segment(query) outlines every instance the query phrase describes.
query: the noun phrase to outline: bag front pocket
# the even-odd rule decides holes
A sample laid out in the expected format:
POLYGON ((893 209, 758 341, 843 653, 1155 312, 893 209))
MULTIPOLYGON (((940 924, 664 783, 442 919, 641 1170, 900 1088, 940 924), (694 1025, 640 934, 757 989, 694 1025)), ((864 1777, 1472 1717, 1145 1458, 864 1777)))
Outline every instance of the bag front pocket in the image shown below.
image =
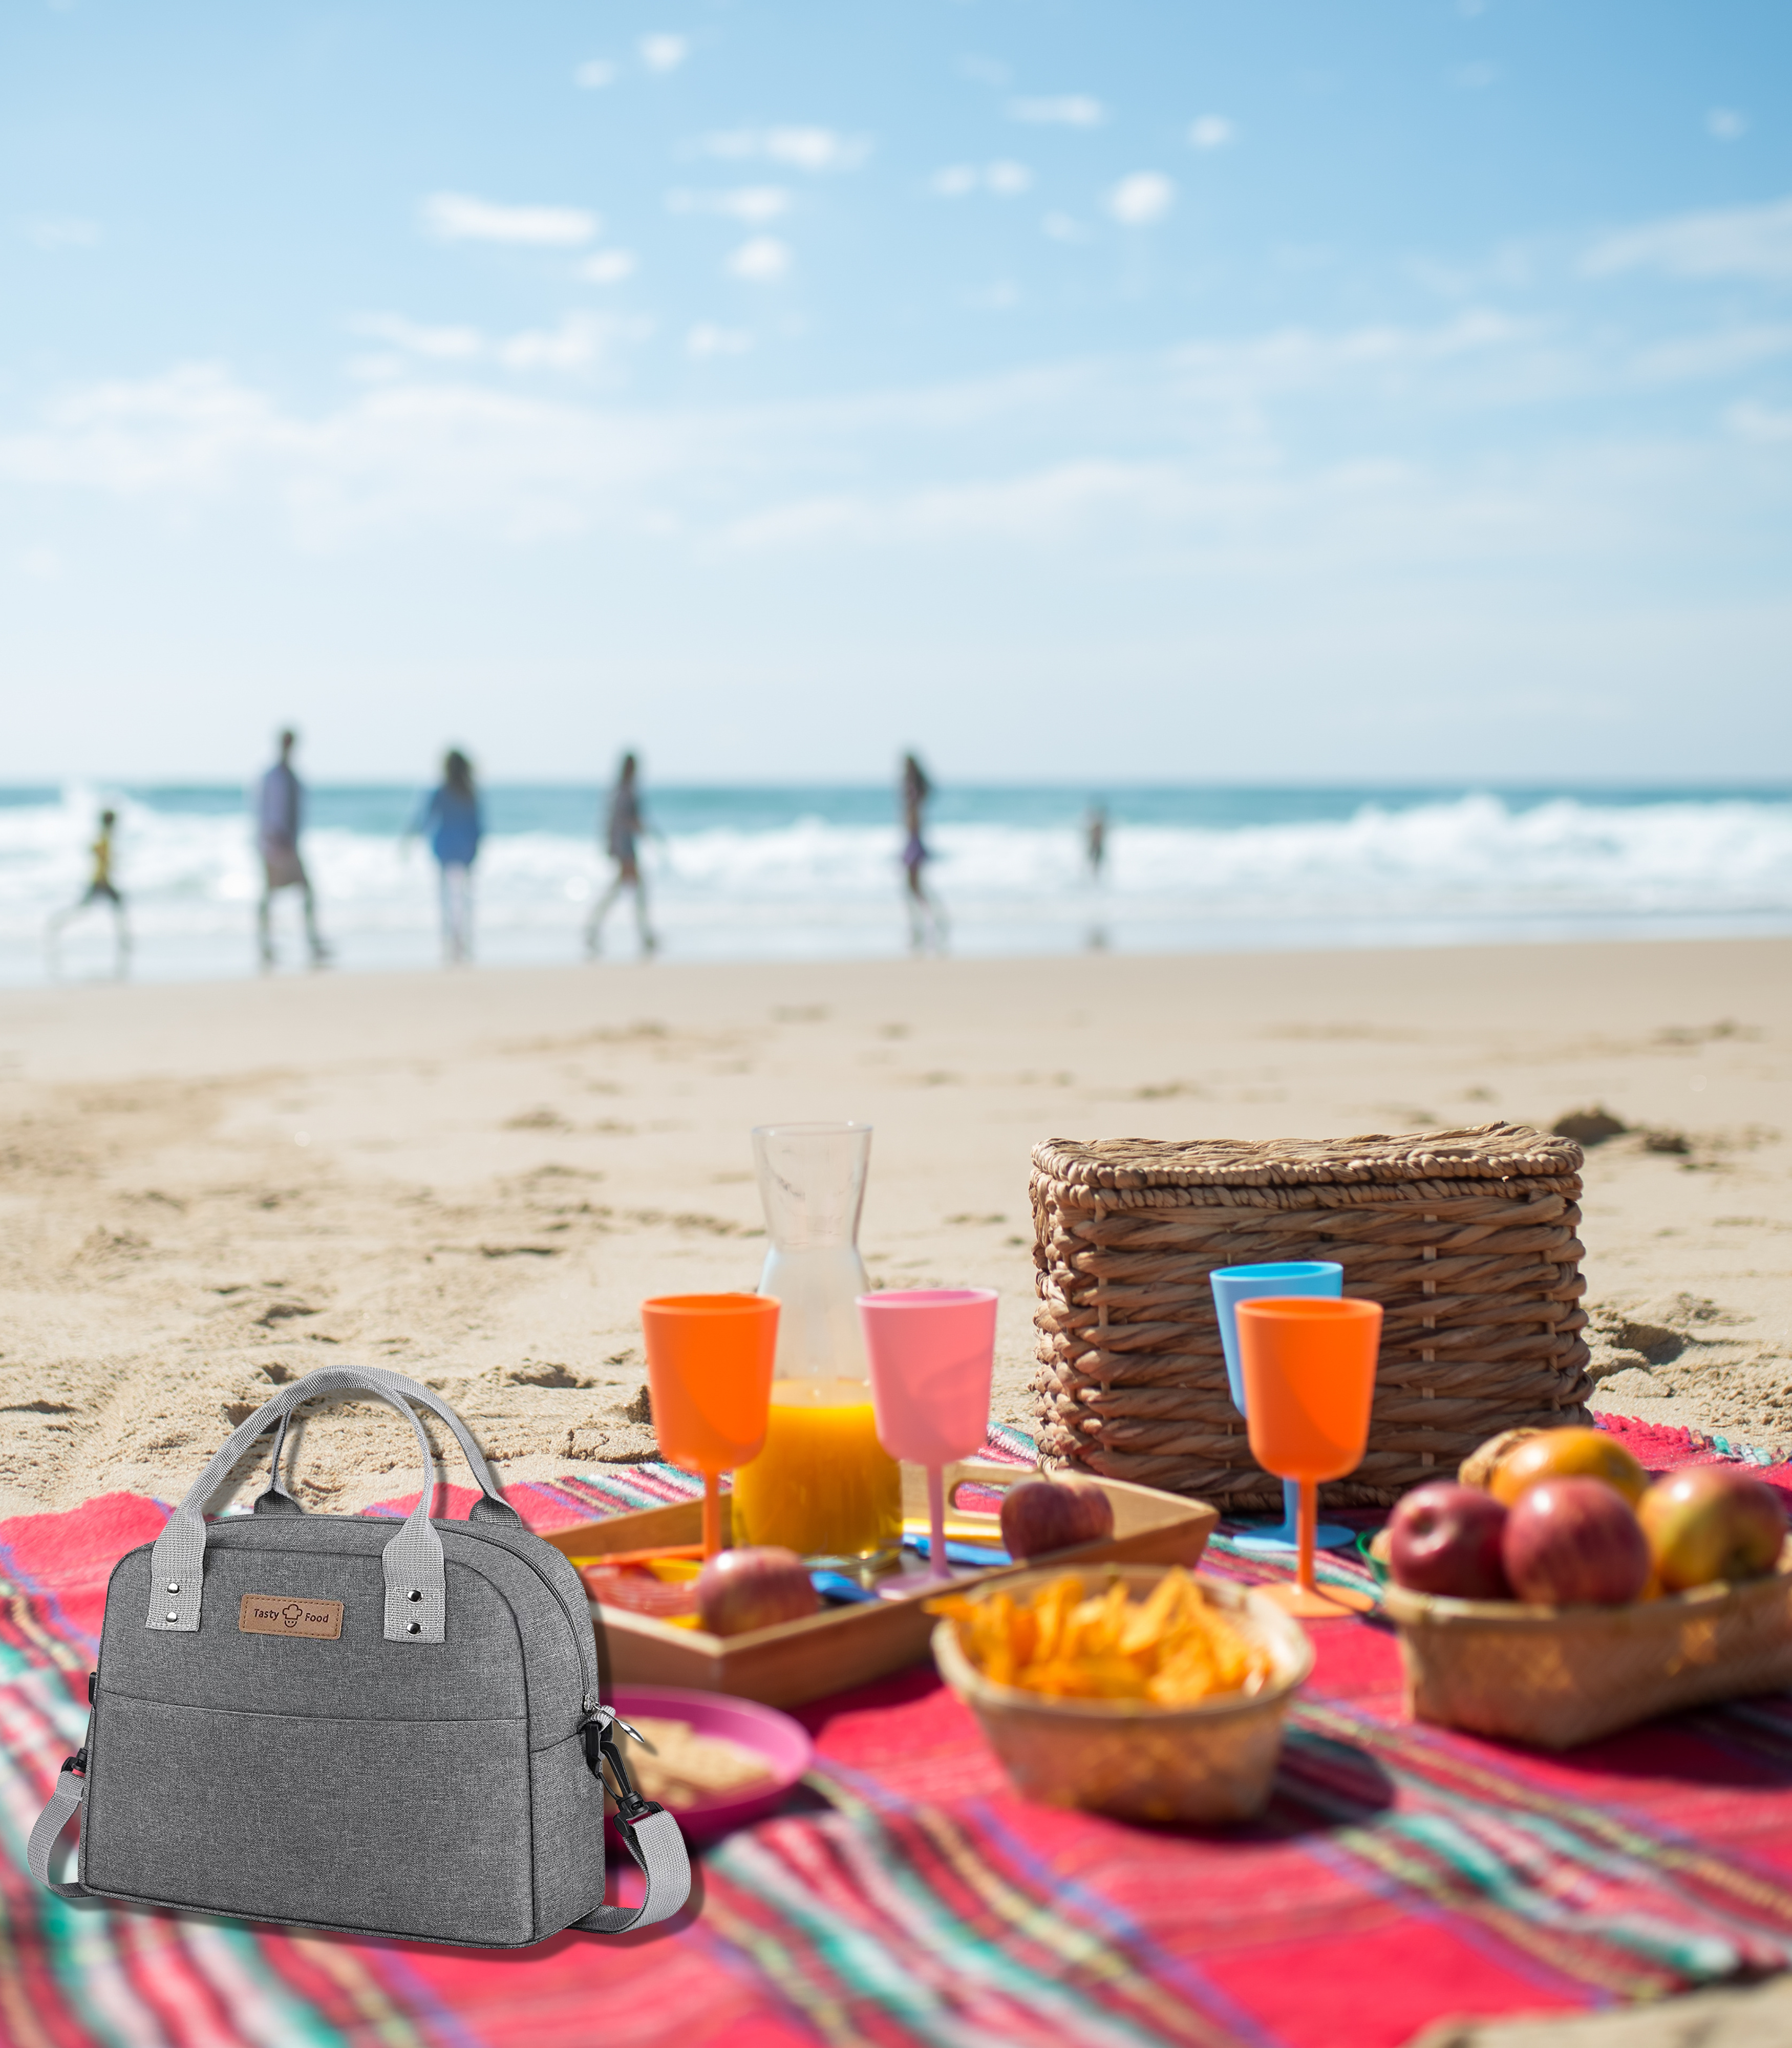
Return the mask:
POLYGON ((464 1944, 511 1946, 534 1937, 526 1720, 346 1720, 175 1705, 101 1692, 98 1701, 82 1841, 82 1880, 103 1895, 233 1915, 464 1944))

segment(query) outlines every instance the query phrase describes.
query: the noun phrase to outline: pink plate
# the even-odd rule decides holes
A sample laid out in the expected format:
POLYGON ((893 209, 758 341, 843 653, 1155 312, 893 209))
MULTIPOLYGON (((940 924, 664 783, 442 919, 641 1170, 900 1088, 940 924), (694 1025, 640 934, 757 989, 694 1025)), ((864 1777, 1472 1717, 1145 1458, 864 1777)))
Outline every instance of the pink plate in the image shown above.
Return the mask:
MULTIPOLYGON (((701 1840, 762 1817, 774 1809, 811 1766, 813 1747, 808 1732, 789 1715, 747 1699, 680 1688, 622 1686, 615 1689, 610 1701, 621 1719, 631 1720, 638 1715, 685 1720, 699 1733, 724 1737, 762 1756, 774 1776, 751 1790, 681 1808, 670 1807, 688 1837, 701 1840)), ((619 1745, 625 1759, 640 1752, 625 1735, 619 1745)))

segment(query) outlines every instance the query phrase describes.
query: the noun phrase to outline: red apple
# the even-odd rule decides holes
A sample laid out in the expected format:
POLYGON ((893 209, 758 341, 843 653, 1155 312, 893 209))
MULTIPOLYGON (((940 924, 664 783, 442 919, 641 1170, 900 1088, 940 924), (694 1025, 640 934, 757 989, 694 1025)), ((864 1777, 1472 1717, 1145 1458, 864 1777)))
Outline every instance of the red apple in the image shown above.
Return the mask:
POLYGON ((1008 1490, 1002 1501, 999 1524, 1004 1546, 1014 1559, 1027 1558, 1107 1538, 1112 1534, 1114 1522, 1111 1503, 1096 1481, 1080 1476, 1069 1475, 1056 1479, 1025 1481, 1008 1490))
POLYGON ((820 1604, 803 1561, 796 1553, 782 1546, 765 1546, 726 1550, 705 1563, 695 1583, 697 1611, 702 1627, 713 1634, 731 1635, 797 1619, 816 1613, 820 1604))
POLYGON ((1557 1606, 1582 1604, 1617 1605, 1635 1600, 1642 1594, 1652 1569, 1650 1549, 1636 1515, 1623 1496, 1603 1479, 1573 1476, 1538 1480, 1522 1494, 1509 1511, 1501 1549, 1507 1576, 1518 1599, 1557 1606))
POLYGON ((1732 1466, 1689 1468, 1661 1478, 1644 1495, 1638 1511, 1663 1591, 1678 1592, 1719 1581, 1734 1581, 1761 1577, 1775 1569, 1784 1543, 1788 1519, 1778 1490, 1732 1466))
POLYGON ((1390 1520, 1388 1549, 1391 1575, 1398 1585, 1415 1591, 1470 1600, 1503 1600, 1511 1596, 1502 1556, 1502 1541, 1509 1511, 1486 1491, 1474 1486, 1441 1480, 1423 1484, 1401 1499, 1390 1520))

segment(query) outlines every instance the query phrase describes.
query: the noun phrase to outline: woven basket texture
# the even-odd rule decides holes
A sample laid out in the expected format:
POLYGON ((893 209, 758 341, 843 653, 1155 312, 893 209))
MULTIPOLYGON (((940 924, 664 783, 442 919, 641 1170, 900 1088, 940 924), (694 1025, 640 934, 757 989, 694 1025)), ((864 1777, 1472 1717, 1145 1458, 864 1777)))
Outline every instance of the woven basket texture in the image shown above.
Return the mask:
POLYGON ((1792 1572, 1784 1557, 1778 1572, 1747 1584, 1708 1586, 1685 1595, 1614 1608, 1556 1610, 1520 1605, 1440 1600, 1391 1587, 1386 1609, 1399 1629, 1410 1715, 1421 1720, 1552 1749, 1565 1749, 1667 1712, 1729 1698, 1782 1690, 1792 1681, 1792 1572))
POLYGON ((1433 1133, 1317 1142, 1046 1141, 1033 1152, 1041 1458, 1044 1461, 1208 1499, 1228 1512, 1269 1511, 1280 1506, 1280 1486, 1255 1464, 1229 1392, 1208 1275, 1218 1266, 1324 1258, 1341 1263, 1346 1293, 1382 1303, 1386 1314, 1367 1451, 1356 1472, 1322 1491, 1332 1506, 1387 1506, 1414 1484, 1453 1473, 1467 1453, 1499 1429, 1588 1420, 1579 1227, 1581 1151, 1573 1142, 1506 1123, 1433 1133))

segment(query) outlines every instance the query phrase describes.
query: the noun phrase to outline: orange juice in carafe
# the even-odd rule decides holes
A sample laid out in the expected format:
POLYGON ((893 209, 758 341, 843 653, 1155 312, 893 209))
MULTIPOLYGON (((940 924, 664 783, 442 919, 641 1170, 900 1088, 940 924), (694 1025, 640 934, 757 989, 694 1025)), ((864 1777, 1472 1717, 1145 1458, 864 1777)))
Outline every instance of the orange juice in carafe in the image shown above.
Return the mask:
POLYGON ((774 1381, 765 1444, 758 1456, 736 1472, 731 1502, 735 1543, 782 1545, 805 1556, 863 1562, 894 1554, 901 1542, 901 1487, 898 1466, 878 1441, 869 1387, 862 1379, 803 1379, 774 1381))
POLYGON ((785 1544, 805 1557, 851 1561, 892 1561, 900 1548, 901 1493, 898 1467, 879 1444, 857 1299, 870 1286, 855 1243, 872 1134, 867 1124, 843 1123, 761 1126, 752 1132, 755 1166, 770 1239, 758 1291, 781 1302, 770 1417, 762 1451, 735 1474, 733 1514, 736 1542, 785 1544))

